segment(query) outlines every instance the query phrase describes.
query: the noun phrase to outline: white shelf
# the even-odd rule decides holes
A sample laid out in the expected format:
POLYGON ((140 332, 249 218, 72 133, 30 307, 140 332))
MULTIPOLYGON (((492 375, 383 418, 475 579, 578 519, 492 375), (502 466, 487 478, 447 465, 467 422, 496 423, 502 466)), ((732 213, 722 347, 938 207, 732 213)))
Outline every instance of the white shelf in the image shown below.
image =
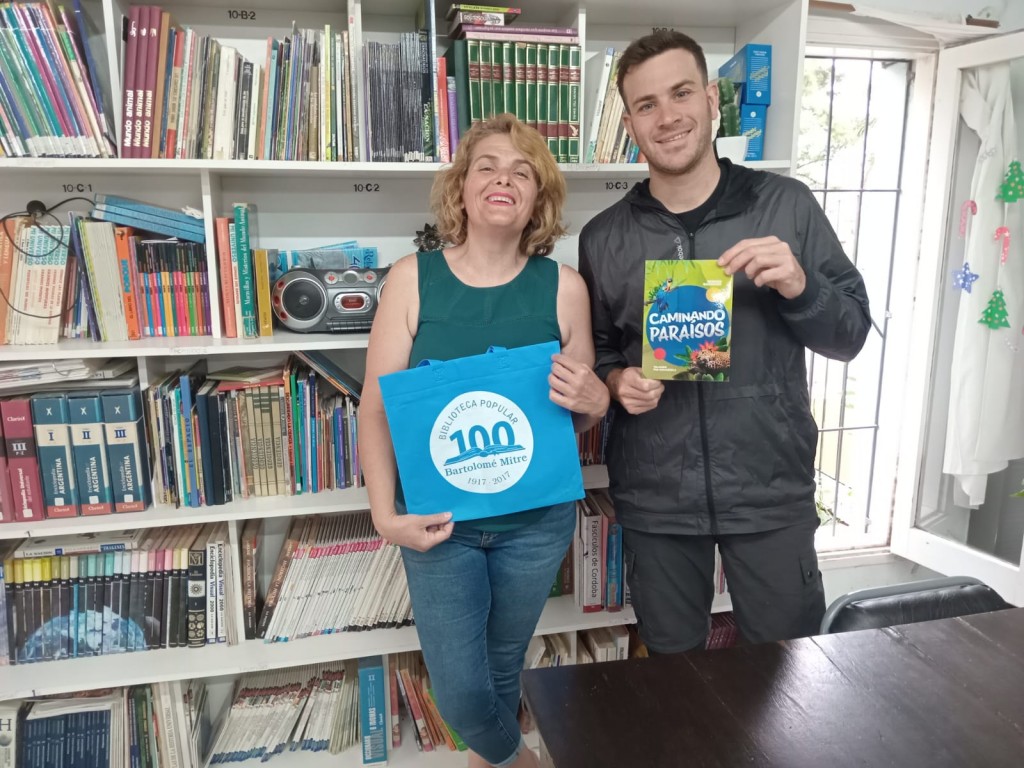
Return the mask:
POLYGON ((244 519, 323 514, 358 511, 370 509, 365 487, 291 496, 253 497, 218 506, 188 507, 175 508, 171 505, 155 505, 148 510, 141 512, 11 523, 0 526, 0 540, 32 536, 47 536, 170 526, 244 519))
MULTIPOLYGON (((403 179, 431 179, 443 166, 438 163, 400 163, 277 161, 158 160, 50 158, 18 159, 0 158, 0 172, 12 171, 96 173, 134 175, 157 173, 164 175, 191 175, 204 171, 233 176, 276 177, 352 178, 386 180, 403 179)), ((568 180, 588 179, 596 177, 645 177, 648 173, 647 163, 615 163, 611 164, 559 164, 563 173, 568 180)), ((747 167, 765 170, 788 170, 792 164, 789 159, 744 162, 747 167)))
MULTIPOLYGON (((0 701, 11 699, 114 686, 123 686, 183 679, 216 677, 382 654, 417 650, 419 646, 415 627, 405 628, 346 633, 309 638, 286 643, 268 644, 258 641, 246 641, 234 646, 221 645, 199 649, 179 648, 20 665, 6 668, 0 676, 0 701)), ((636 622, 631 608, 612 613, 604 612, 585 614, 577 609, 572 596, 549 599, 536 630, 537 635, 636 622)))
POLYGON ((305 334, 276 331, 273 336, 252 339, 201 337, 148 338, 135 341, 115 342, 98 342, 90 340, 63 340, 55 345, 38 345, 24 346, 14 345, 0 346, 0 356, 5 361, 23 361, 80 358, 106 358, 233 355, 288 352, 300 350, 366 349, 369 333, 305 334))
MULTIPOLYGON (((253 497, 223 505, 194 508, 176 508, 170 505, 156 505, 143 512, 104 515, 10 523, 0 526, 0 540, 36 536, 50 536, 91 532, 117 531, 133 528, 148 528, 234 520, 363 511, 370 509, 365 487, 309 494, 282 496, 253 497)), ((608 487, 607 468, 602 465, 583 467, 584 486, 589 489, 608 487)))

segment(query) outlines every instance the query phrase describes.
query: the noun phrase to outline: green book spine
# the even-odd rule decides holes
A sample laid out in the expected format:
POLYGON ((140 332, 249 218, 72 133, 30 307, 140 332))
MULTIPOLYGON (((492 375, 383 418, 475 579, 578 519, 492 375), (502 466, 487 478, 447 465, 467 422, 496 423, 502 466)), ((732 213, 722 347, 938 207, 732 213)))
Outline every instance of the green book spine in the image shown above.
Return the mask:
POLYGON ((562 163, 568 163, 568 153, 570 109, 570 45, 559 45, 559 83, 558 142, 558 160, 562 163))
POLYGON ((559 46, 555 44, 547 45, 548 50, 547 69, 547 138, 549 149, 554 157, 558 159, 559 140, 558 135, 559 111, 559 73, 560 69, 559 46))
POLYGON ((467 41, 469 70, 470 116, 472 124, 483 120, 482 102, 480 42, 473 40, 467 41))
POLYGON ((549 51, 547 45, 537 45, 537 65, 536 69, 537 91, 536 126, 542 137, 548 137, 548 109, 549 105, 548 94, 548 59, 549 51))
POLYGON ((567 163, 581 163, 580 92, 581 78, 581 49, 579 45, 570 45, 569 50, 569 111, 568 156, 567 163))
POLYGON ((513 109, 516 116, 520 121, 528 123, 527 96, 527 81, 526 77, 527 63, 527 43, 515 42, 513 50, 514 59, 513 80, 513 109))
POLYGON ((505 63, 504 54, 505 50, 502 43, 495 42, 491 44, 492 54, 491 76, 492 92, 492 103, 493 115, 501 114, 506 111, 504 92, 504 75, 505 63))
POLYGON ((243 335, 248 338, 253 338, 257 336, 257 330, 255 309, 253 271, 249 237, 250 221, 250 205, 242 203, 234 206, 236 246, 239 266, 239 287, 242 307, 243 335))
POLYGON ((529 126, 535 129, 539 129, 538 120, 538 107, 540 100, 538 93, 538 46, 534 44, 526 44, 526 70, 525 74, 526 84, 526 121, 529 126))
POLYGON ((494 115, 493 106, 492 43, 485 41, 480 41, 480 71, 481 93, 481 105, 482 119, 486 120, 494 115))
POLYGON ((502 75, 504 111, 514 113, 516 106, 515 95, 516 89, 514 58, 515 44, 507 41, 502 44, 502 75))

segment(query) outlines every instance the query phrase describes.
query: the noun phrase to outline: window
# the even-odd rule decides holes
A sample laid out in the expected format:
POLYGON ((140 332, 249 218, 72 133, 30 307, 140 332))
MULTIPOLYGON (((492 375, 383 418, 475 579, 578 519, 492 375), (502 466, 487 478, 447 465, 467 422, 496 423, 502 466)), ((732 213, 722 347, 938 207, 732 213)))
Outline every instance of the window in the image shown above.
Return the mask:
POLYGON ((887 466, 888 456, 880 444, 880 419, 886 397, 900 397, 899 387, 885 380, 889 307, 897 299, 893 278, 900 216, 909 96, 914 64, 909 59, 829 56, 808 56, 804 66, 804 83, 796 175, 812 189, 825 211, 846 252, 864 276, 870 300, 872 327, 863 351, 848 365, 808 353, 808 385, 819 434, 816 462, 817 504, 823 523, 817 540, 820 551, 884 545, 889 541, 893 475, 887 466))

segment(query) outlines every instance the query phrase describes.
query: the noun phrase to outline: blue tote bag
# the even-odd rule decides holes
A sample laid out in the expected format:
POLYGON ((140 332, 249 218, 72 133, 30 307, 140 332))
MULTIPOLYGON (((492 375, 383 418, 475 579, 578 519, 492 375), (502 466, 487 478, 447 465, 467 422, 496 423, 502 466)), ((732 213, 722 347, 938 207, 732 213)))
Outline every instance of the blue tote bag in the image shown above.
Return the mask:
POLYGON ((548 381, 552 356, 561 350, 557 341, 510 349, 493 348, 484 354, 445 361, 425 361, 417 367, 382 376, 379 381, 408 511, 417 515, 451 511, 455 521, 497 516, 579 499, 584 496, 578 451, 570 412, 550 401, 548 381))

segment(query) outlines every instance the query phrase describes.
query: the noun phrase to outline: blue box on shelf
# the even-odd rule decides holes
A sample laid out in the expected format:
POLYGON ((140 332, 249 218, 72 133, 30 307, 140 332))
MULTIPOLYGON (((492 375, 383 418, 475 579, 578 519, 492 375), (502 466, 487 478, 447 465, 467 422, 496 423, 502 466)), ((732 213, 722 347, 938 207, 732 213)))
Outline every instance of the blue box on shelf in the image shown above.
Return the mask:
POLYGON ((769 105, 771 101, 771 74, 772 46, 767 44, 750 43, 742 47, 727 63, 720 67, 718 73, 719 77, 727 77, 737 86, 737 90, 741 92, 741 102, 745 104, 754 104, 769 105))
POLYGON ((767 106, 759 104, 740 104, 740 134, 749 136, 746 150, 745 161, 758 161, 763 160, 764 146, 764 136, 766 128, 766 120, 767 106))

